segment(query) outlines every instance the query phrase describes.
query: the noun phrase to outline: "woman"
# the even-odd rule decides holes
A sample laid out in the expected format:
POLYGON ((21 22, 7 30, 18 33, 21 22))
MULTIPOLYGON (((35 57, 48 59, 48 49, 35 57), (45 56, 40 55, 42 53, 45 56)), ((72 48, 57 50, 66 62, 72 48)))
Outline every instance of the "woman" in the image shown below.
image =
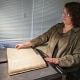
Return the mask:
POLYGON ((51 63, 57 64, 62 67, 69 67, 76 66, 80 64, 80 3, 78 2, 69 2, 67 3, 66 3, 64 7, 62 16, 63 22, 64 23, 59 23, 50 28, 48 31, 36 38, 30 41, 23 44, 17 44, 16 47, 17 49, 31 47, 31 46, 34 47, 38 46, 44 43, 48 42, 47 53, 49 57, 46 57, 45 60, 51 63), (58 49, 56 53, 55 52, 56 47, 58 49))

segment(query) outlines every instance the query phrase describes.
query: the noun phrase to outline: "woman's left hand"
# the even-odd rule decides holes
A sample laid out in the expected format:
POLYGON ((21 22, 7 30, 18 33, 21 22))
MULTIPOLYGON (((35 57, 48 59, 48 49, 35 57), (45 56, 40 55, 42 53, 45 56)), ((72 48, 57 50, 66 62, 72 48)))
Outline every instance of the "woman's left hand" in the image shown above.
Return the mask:
POLYGON ((45 61, 56 64, 59 64, 59 59, 57 58, 53 58, 48 57, 44 58, 45 60, 45 61))

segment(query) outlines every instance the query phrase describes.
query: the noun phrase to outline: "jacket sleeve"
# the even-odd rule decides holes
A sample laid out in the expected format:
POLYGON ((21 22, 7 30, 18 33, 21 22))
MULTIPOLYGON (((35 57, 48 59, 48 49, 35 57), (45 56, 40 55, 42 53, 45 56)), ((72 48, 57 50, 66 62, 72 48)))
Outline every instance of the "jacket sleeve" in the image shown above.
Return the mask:
POLYGON ((48 31, 37 37, 31 40, 32 46, 33 47, 35 47, 43 44, 49 41, 50 37, 52 33, 55 33, 56 29, 56 28, 58 24, 55 25, 48 30, 48 31))
POLYGON ((80 36, 79 39, 78 39, 75 47, 71 55, 69 54, 70 55, 66 55, 63 57, 59 58, 59 66, 64 67, 70 67, 78 65, 80 65, 80 36))

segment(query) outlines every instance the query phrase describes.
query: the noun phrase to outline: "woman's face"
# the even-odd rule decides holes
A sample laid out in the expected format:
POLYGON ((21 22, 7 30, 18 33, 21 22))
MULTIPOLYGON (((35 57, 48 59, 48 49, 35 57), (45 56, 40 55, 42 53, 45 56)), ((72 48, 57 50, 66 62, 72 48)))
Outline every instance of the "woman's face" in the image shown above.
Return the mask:
POLYGON ((66 8, 63 9, 62 19, 64 23, 65 24, 69 24, 67 25, 72 24, 71 17, 66 8))

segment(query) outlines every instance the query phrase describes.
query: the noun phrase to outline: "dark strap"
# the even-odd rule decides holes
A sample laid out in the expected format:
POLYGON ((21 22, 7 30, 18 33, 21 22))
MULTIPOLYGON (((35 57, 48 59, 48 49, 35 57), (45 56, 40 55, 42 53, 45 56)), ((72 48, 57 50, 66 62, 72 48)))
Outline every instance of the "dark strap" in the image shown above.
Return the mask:
POLYGON ((55 48, 52 55, 53 58, 57 58, 56 57, 58 50, 58 43, 55 47, 55 48))

